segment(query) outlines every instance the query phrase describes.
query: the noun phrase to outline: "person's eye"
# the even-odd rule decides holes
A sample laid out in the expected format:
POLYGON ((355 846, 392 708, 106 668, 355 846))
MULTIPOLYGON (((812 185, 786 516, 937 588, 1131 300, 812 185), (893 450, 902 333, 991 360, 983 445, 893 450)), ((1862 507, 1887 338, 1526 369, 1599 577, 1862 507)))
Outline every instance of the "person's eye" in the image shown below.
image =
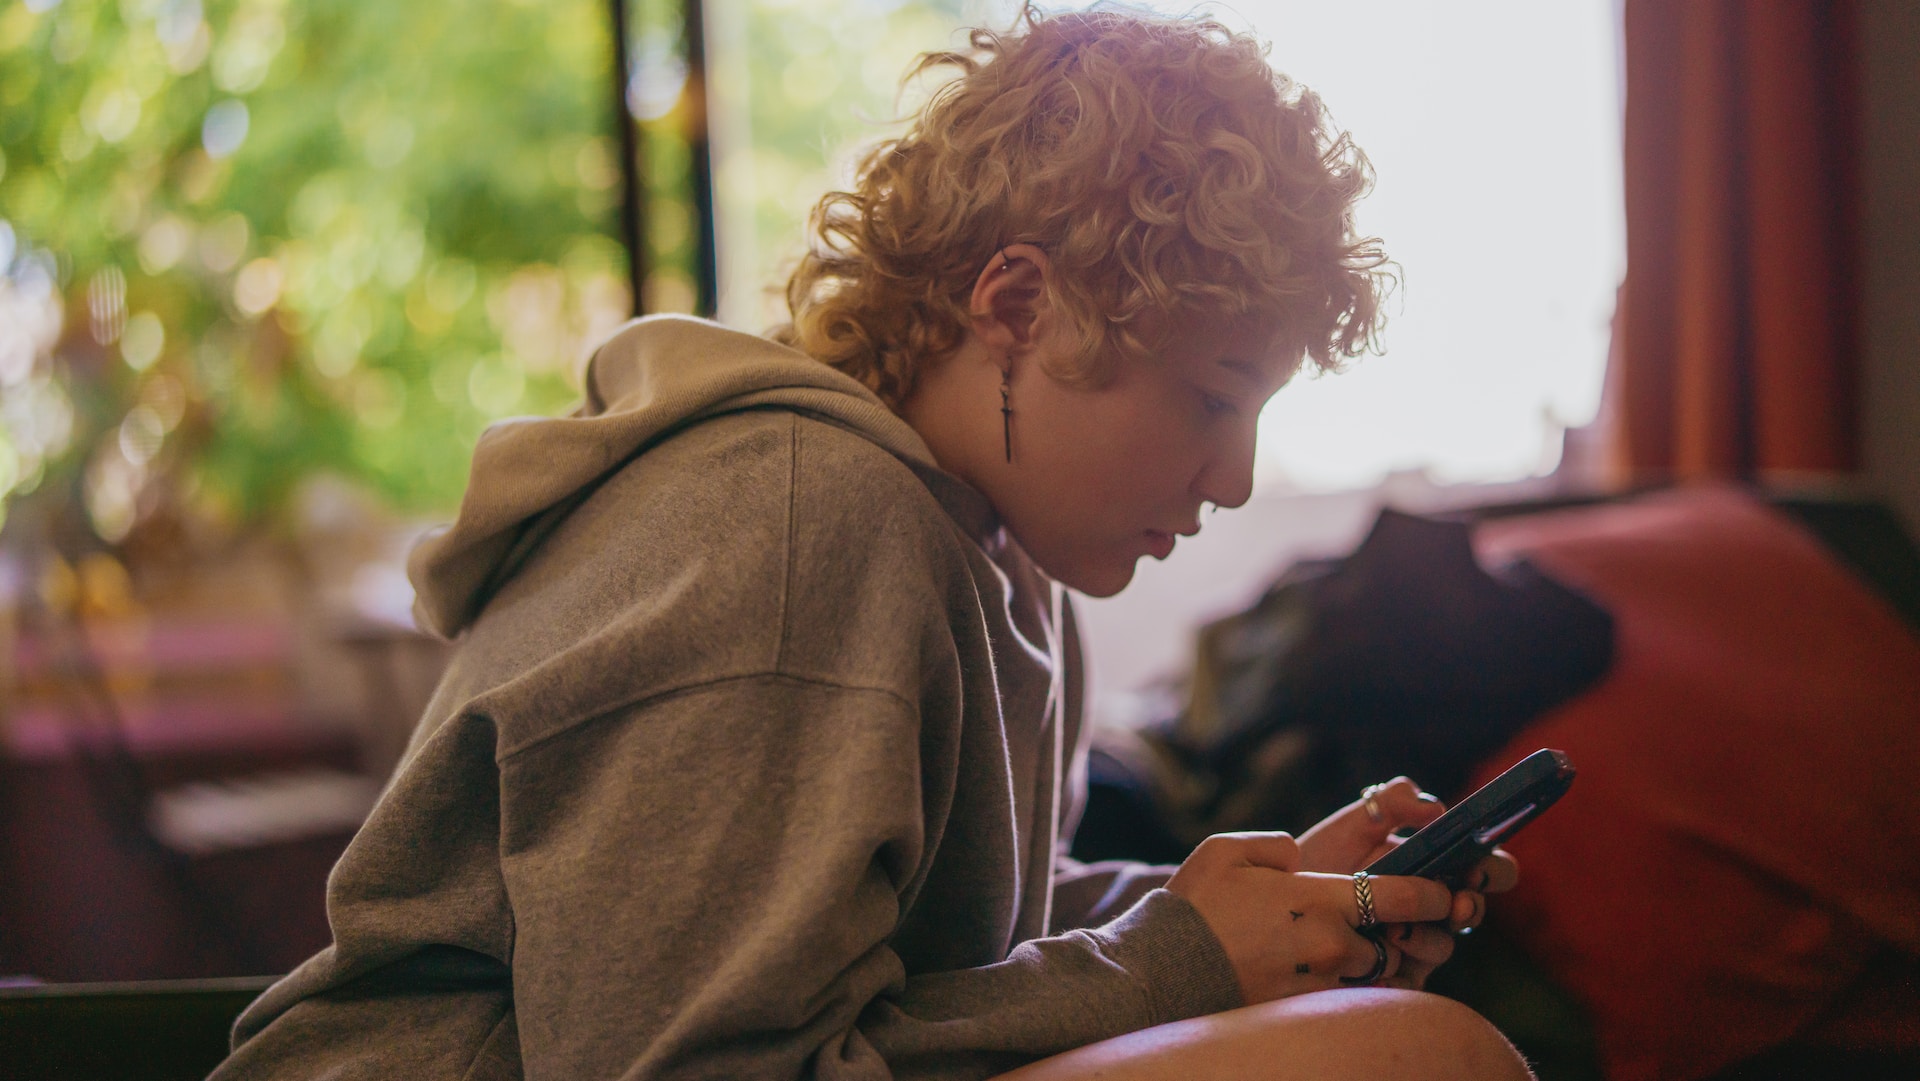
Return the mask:
POLYGON ((1203 411, 1210 417, 1230 416, 1238 412, 1237 404, 1229 399, 1203 391, 1200 391, 1200 398, 1203 411))

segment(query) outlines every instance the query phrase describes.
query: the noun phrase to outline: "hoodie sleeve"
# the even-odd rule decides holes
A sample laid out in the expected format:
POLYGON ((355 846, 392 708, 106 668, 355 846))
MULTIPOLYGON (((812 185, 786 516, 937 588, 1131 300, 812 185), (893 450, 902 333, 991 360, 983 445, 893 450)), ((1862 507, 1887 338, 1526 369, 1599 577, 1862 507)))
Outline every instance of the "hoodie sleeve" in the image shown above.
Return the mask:
POLYGON ((1056 863, 1052 920, 1054 929, 1091 927, 1107 922, 1130 908, 1150 892, 1165 886, 1177 867, 1118 860, 1083 863, 1062 855, 1056 863))
POLYGON ((996 964, 910 976, 890 945, 927 844, 919 771, 921 736, 916 706, 883 691, 770 675, 725 681, 622 710, 515 753, 502 763, 503 870, 515 920, 514 998, 527 1076, 915 1078, 980 1078, 1102 1038, 1239 1004, 1224 954, 1198 914, 1177 896, 1155 889, 1107 924, 1019 944, 996 964))

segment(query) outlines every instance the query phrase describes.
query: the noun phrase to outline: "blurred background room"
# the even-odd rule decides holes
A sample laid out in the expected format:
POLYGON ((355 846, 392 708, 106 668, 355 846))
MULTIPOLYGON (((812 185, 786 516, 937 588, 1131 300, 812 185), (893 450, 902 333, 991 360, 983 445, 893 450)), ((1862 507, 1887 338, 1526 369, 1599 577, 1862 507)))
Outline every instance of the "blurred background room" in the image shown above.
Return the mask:
MULTIPOLYGON (((457 510, 474 441, 489 422, 570 408, 591 347, 634 314, 692 311, 756 332, 784 316, 780 289, 812 203, 844 177, 851 153, 932 89, 897 82, 917 53, 957 46, 962 27, 1010 20, 1007 0, 456 0, 7 0, 0 4, 0 986, 0 1031, 68 988, 201 989, 217 1014, 325 945, 324 878, 394 767, 451 646, 415 630, 403 560, 413 539, 457 510)), ((1387 506, 1431 522, 1501 521, 1543 509, 1643 507, 1705 485, 1782 513, 1908 638, 1854 650, 1877 660, 1875 754, 1913 744, 1920 706, 1879 688, 1910 686, 1920 572, 1910 540, 1920 526, 1920 9, 1906 0, 1555 0, 1243 1, 1199 8, 1271 42, 1273 65, 1320 93, 1378 173, 1357 226, 1382 238, 1401 275, 1380 354, 1285 390, 1263 414, 1255 498, 1141 573, 1119 598, 1080 602, 1113 799, 1097 824, 1121 854, 1179 857, 1164 776, 1128 757, 1133 732, 1192 733, 1206 681, 1236 672, 1202 630, 1294 602, 1282 589, 1355 554, 1387 506)), ((1546 1077, 1718 1077, 1804 1033, 1822 1062, 1920 1062, 1920 931, 1814 897, 1866 935, 1846 979, 1888 971, 1890 1014, 1822 1030, 1855 983, 1823 985, 1764 1036, 1693 1039, 1664 1059, 1627 1054, 1637 1016, 1567 970, 1548 916, 1515 927, 1516 966, 1476 969, 1568 1012, 1518 1011, 1546 1077)), ((1566 543, 1567 533, 1525 525, 1480 536, 1482 561, 1566 543)), ((1571 569, 1572 582, 1624 621, 1633 607, 1571 569)), ((1487 762, 1533 736, 1506 728, 1476 745, 1487 762)), ((1586 683, 1513 719, 1534 724, 1586 683)), ((1433 764, 1464 784, 1482 760, 1433 764)), ((1920 856, 1884 873, 1920 885, 1920 856)), ((1920 832, 1906 808, 1888 844, 1920 832)))

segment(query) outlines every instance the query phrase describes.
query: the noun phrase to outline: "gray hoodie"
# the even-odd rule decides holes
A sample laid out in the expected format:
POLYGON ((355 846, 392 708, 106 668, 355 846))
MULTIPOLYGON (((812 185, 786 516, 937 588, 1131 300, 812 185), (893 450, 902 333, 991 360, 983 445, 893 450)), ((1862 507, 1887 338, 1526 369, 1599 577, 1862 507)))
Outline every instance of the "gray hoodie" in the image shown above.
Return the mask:
POLYGON ((422 542, 410 563, 422 626, 462 642, 384 796, 331 875, 327 901, 334 943, 265 993, 237 1022, 234 1053, 215 1078, 979 1078, 1101 1038, 1241 1004, 1229 961, 1197 912, 1163 888, 1165 868, 1073 864, 1057 855, 1077 813, 1084 762, 1072 613, 974 490, 939 470, 918 435, 854 380, 785 347, 688 318, 665 317, 633 322, 597 352, 575 416, 501 423, 483 435, 457 523, 422 542))

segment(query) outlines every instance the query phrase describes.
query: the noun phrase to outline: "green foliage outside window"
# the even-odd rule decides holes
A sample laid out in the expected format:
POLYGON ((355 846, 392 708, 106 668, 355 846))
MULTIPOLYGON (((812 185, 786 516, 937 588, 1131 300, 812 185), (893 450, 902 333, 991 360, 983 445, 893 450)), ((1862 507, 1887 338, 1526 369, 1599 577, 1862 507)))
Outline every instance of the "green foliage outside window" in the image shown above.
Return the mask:
POLYGON ((803 225, 812 206, 825 191, 845 184, 852 154, 879 135, 895 130, 891 122, 918 103, 915 86, 902 102, 899 82, 918 54, 962 45, 961 26, 1006 24, 1010 5, 948 0, 857 0, 829 6, 798 0, 750 0, 734 41, 749 60, 745 67, 748 126, 744 168, 725 163, 717 184, 720 213, 751 221, 751 252, 731 251, 750 267, 740 279, 768 287, 757 306, 741 305, 739 319, 760 327, 786 318, 782 287, 792 261, 802 251, 803 225))
MULTIPOLYGON (((0 513, 24 500, 80 509, 96 537, 115 545, 158 509, 244 529, 273 520, 308 477, 331 473, 374 491, 401 514, 444 514, 458 499, 473 441, 484 424, 511 413, 555 413, 575 398, 574 370, 588 345, 631 312, 618 220, 619 166, 612 118, 606 0, 487 0, 418 4, 344 0, 18 0, 0 10, 0 488, 0 513)), ((948 46, 961 16, 951 3, 816 5, 754 0, 745 9, 752 189, 722 208, 750 206, 763 278, 797 252, 803 213, 830 182, 829 156, 893 112, 892 83, 917 51, 948 46)), ((632 5, 639 76, 628 98, 642 118, 649 196, 650 308, 684 308, 691 302, 692 216, 687 205, 686 98, 679 94, 677 4, 643 0, 632 5)))
POLYGON ((41 484, 73 481, 104 539, 119 540, 148 499, 182 499, 212 517, 243 524, 273 513, 306 476, 330 471, 369 486, 400 508, 446 507, 458 495, 471 442, 485 421, 511 412, 555 410, 572 397, 568 372, 588 340, 627 315, 625 256, 615 238, 618 163, 611 138, 605 8, 596 0, 446 4, 296 3, 271 0, 72 0, 12 5, 0 19, 0 143, 8 162, 0 184, 0 216, 10 222, 18 258, 51 252, 66 322, 40 373, 73 401, 72 447, 14 447, 45 460, 41 484))

